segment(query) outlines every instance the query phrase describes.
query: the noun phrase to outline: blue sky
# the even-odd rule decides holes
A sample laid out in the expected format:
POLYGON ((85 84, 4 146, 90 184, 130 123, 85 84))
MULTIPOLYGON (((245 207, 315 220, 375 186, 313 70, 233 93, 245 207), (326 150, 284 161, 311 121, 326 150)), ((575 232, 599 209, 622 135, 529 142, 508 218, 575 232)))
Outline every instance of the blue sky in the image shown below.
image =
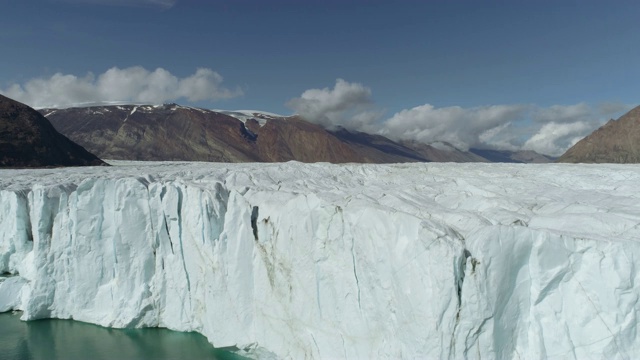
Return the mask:
POLYGON ((1 0, 0 45, 4 50, 0 60, 0 92, 35 106, 69 106, 73 104, 117 100, 133 102, 173 102, 210 108, 257 109, 285 114, 297 112, 325 125, 340 125, 384 134, 394 138, 425 141, 446 140, 460 147, 527 148, 557 154, 608 119, 640 103, 637 89, 640 82, 640 1, 575 1, 555 0, 454 1, 218 0, 1 0))

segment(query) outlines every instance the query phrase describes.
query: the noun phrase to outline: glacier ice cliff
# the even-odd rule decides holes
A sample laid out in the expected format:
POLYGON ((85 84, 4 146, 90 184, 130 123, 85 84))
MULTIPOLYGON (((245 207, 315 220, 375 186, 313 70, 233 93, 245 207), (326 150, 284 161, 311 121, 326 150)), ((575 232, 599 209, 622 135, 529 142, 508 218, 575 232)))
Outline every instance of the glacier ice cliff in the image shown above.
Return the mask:
POLYGON ((640 359, 638 270, 640 266, 640 169, 636 166, 598 165, 420 164, 384 165, 148 163, 121 163, 114 167, 30 170, 0 170, 0 311, 23 310, 23 320, 46 318, 73 319, 109 327, 159 327, 203 333, 215 347, 232 346, 263 349, 280 358, 491 358, 504 359, 591 358, 640 359))

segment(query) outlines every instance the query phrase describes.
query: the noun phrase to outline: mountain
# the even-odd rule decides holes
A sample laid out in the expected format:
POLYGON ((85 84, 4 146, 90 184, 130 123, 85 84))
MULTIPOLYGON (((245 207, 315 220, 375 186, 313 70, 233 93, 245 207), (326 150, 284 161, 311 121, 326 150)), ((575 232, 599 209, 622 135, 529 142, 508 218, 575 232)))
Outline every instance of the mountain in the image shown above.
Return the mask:
POLYGON ((358 153, 370 162, 379 163, 384 163, 403 162, 402 159, 411 159, 418 162, 433 161, 429 158, 422 155, 413 149, 404 145, 393 141, 381 135, 374 135, 356 131, 348 130, 343 128, 340 128, 329 131, 336 137, 347 144, 358 153))
POLYGON ((412 149, 431 161, 438 162, 491 162, 487 159, 468 151, 462 151, 447 142, 436 142, 429 144, 427 144, 415 141, 403 141, 402 144, 412 149))
POLYGON ((0 167, 42 167, 104 165, 101 160, 64 136, 57 132, 48 120, 38 112, 26 105, 0 95, 0 167))
POLYGON ((232 111, 203 109, 170 104, 160 105, 129 105, 40 110, 51 122, 57 130, 104 159, 165 161, 170 160, 223 162, 283 162, 292 160, 304 162, 359 163, 452 162, 549 162, 548 158, 532 152, 520 152, 516 153, 474 149, 470 152, 462 151, 447 143, 441 142, 426 144, 413 141, 396 142, 383 136, 340 128, 328 129, 295 116, 284 117, 276 114, 250 110, 232 111))
MULTIPOLYGON (((259 154, 263 161, 274 162, 279 162, 293 160, 304 162, 318 162, 345 163, 349 162, 368 163, 372 161, 356 151, 348 145, 320 126, 303 120, 296 116, 292 117, 271 119, 256 131, 259 154)), ((405 159, 401 162, 411 161, 411 159, 405 159)))
POLYGON ((51 122, 56 129, 104 159, 139 160, 159 161, 166 160, 217 161, 222 162, 247 162, 260 160, 256 153, 257 146, 252 135, 241 122, 234 118, 223 114, 191 108, 181 107, 172 104, 160 106, 104 106, 56 110, 52 109, 40 110, 51 122))
POLYGON ((577 163, 640 163, 640 105, 616 120, 611 120, 588 136, 578 142, 568 150, 558 160, 558 162, 577 163))
POLYGON ((254 111, 234 111, 208 110, 169 104, 160 106, 142 105, 107 106, 61 109, 42 109, 41 111, 58 130, 105 159, 142 160, 168 160, 234 162, 282 162, 292 160, 304 162, 361 163, 421 162, 429 160, 416 152, 381 136, 371 135, 343 130, 329 131, 319 125, 308 122, 296 116, 284 117, 273 114, 254 111))
POLYGON ((381 135, 371 134, 339 128, 330 132, 343 141, 347 143, 372 162, 381 163, 388 163, 399 162, 398 159, 414 159, 414 161, 441 162, 488 162, 488 160, 468 152, 464 152, 447 143, 439 142, 431 144, 427 144, 415 141, 405 141, 395 142, 381 135))
POLYGON ((531 150, 521 150, 517 151, 470 148, 469 152, 486 159, 491 162, 512 163, 548 163, 552 162, 556 159, 549 156, 543 155, 531 150))

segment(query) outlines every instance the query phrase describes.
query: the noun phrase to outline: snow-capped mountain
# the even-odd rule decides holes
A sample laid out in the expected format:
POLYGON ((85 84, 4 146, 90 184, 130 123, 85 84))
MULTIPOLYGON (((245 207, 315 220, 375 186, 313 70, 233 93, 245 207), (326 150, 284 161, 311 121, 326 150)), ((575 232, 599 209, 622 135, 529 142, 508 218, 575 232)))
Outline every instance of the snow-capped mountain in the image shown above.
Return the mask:
MULTIPOLYGON (((304 121, 297 117, 281 117, 275 114, 252 111, 236 111, 208 110, 169 104, 158 106, 135 105, 41 110, 58 130, 106 159, 210 161, 221 162, 279 162, 293 160, 308 162, 330 162, 334 163, 355 162, 375 162, 372 158, 353 149, 347 144, 320 126, 304 121)), ((393 154, 385 154, 381 160, 385 162, 404 162, 417 160, 393 154)))
POLYGON ((640 357, 639 306, 640 210, 637 186, 640 176, 639 168, 620 165, 403 164, 389 165, 290 164, 118 163, 111 167, 3 171, 0 180, 0 311, 23 309, 23 319, 68 318, 113 327, 158 326, 203 333, 214 346, 237 346, 284 358, 426 359, 507 358, 633 359, 640 357))
POLYGON ((209 110, 169 104, 160 106, 142 105, 126 105, 60 109, 42 109, 41 113, 45 115, 59 131, 105 159, 210 161, 225 162, 277 162, 293 160, 305 162, 360 163, 386 163, 444 161, 457 162, 488 161, 479 156, 453 148, 411 142, 399 143, 379 135, 374 135, 343 129, 326 129, 296 116, 285 117, 272 113, 250 110, 229 111, 225 110, 209 110))

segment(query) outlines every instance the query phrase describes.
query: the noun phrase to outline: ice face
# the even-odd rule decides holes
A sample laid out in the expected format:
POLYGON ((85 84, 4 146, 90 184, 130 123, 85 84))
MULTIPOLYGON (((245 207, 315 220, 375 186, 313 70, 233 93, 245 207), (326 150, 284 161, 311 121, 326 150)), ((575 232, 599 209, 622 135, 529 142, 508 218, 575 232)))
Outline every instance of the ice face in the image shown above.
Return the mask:
POLYGON ((617 165, 410 164, 396 165, 145 163, 119 162, 113 167, 25 170, 0 170, 0 311, 23 309, 23 319, 68 318, 114 327, 159 326, 202 333, 216 346, 258 347, 279 357, 302 358, 635 358, 639 357, 637 263, 640 258, 640 208, 637 190, 640 167, 617 165))

